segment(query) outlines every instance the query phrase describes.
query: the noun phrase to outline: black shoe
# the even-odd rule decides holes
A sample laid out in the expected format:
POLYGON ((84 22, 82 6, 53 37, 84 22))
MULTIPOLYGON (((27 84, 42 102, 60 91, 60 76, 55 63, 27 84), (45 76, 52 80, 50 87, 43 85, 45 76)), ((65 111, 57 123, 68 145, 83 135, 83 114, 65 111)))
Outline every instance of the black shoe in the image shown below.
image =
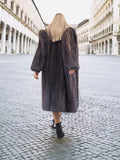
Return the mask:
POLYGON ((55 122, 53 118, 53 124, 50 126, 54 129, 56 129, 55 122))
POLYGON ((60 123, 56 123, 56 133, 58 138, 60 138, 64 137, 64 132, 62 131, 61 122, 60 123))

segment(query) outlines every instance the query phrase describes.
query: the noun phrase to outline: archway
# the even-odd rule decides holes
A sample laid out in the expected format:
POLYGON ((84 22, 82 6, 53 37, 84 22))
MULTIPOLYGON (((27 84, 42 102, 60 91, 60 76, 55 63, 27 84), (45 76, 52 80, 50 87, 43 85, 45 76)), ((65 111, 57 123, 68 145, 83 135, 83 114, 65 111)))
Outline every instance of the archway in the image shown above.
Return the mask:
POLYGON ((105 44, 105 52, 107 55, 108 49, 108 41, 106 39, 105 44))
POLYGON ((109 53, 112 54, 112 39, 110 39, 109 42, 109 53))
POLYGON ((2 20, 0 23, 0 53, 5 53, 6 51, 5 46, 6 48, 6 25, 2 20))
POLYGON ((120 41, 118 44, 118 53, 120 56, 120 41))

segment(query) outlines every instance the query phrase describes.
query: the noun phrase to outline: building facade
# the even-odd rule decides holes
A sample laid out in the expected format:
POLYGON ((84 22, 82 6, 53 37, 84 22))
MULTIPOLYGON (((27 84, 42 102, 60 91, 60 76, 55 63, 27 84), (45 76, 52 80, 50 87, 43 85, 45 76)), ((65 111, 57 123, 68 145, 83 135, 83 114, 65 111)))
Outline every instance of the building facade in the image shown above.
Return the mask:
POLYGON ((76 31, 78 39, 78 45, 79 53, 82 54, 90 54, 90 50, 89 37, 89 30, 90 28, 89 23, 89 19, 86 19, 84 20, 80 23, 78 25, 76 29, 76 31))
POLYGON ((36 49, 38 41, 38 31, 43 28, 44 28, 44 23, 38 10, 33 0, 0 0, 0 54, 8 53, 9 54, 13 54, 17 53, 24 54, 34 53, 36 49))
POLYGON ((93 3, 91 10, 92 16, 90 20, 90 38, 89 40, 91 44, 91 52, 95 53, 96 54, 100 54, 119 55, 120 53, 119 35, 120 23, 120 1, 118 0, 94 0, 93 3))
POLYGON ((79 24, 78 25, 76 29, 77 30, 78 40, 79 52, 83 54, 89 53, 92 54, 96 54, 115 55, 120 55, 120 0, 93 0, 93 3, 91 9, 91 18, 87 21, 85 20, 83 21, 79 24))
POLYGON ((120 56, 120 0, 118 5, 119 9, 119 17, 117 23, 117 27, 118 29, 117 28, 118 32, 114 35, 117 37, 118 45, 118 53, 120 56))

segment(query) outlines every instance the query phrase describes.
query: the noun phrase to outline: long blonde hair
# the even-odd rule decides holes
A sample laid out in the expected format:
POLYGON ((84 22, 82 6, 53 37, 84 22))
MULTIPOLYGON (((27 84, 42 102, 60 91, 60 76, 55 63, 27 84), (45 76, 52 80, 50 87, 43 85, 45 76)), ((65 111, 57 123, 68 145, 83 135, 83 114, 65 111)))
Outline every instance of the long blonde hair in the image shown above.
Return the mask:
POLYGON ((69 27, 69 26, 66 21, 64 16, 62 15, 64 14, 58 13, 54 16, 54 17, 50 25, 47 27, 46 28, 47 33, 50 37, 52 41, 53 42, 61 40, 63 33, 65 30, 65 29, 69 27))

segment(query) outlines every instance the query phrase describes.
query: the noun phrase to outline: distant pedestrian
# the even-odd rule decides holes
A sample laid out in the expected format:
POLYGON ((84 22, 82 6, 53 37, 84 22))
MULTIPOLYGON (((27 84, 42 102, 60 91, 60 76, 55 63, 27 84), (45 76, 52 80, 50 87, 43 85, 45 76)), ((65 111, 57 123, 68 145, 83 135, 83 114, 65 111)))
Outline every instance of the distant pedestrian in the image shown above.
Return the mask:
POLYGON ((42 72, 42 106, 43 110, 48 111, 52 111, 53 117, 53 128, 56 128, 56 132, 58 138, 62 138, 64 135, 64 133, 61 126, 61 122, 60 118, 61 116, 61 112, 76 112, 78 107, 78 72, 79 66, 78 61, 78 57, 77 38, 75 30, 68 25, 64 17, 61 13, 57 13, 51 23, 51 24, 46 27, 46 29, 42 30, 39 31, 39 43, 31 66, 31 70, 34 71, 34 76, 37 80, 38 79, 38 75, 41 70, 42 72), (55 126, 56 123, 56 127, 55 126))

